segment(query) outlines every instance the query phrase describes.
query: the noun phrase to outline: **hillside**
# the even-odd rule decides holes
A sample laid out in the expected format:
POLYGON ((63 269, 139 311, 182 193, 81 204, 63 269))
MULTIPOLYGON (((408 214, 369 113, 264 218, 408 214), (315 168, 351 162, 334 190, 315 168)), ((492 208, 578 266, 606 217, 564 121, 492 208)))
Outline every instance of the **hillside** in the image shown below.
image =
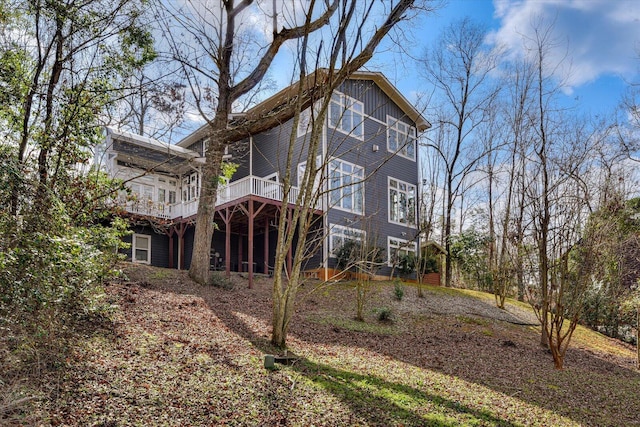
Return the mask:
POLYGON ((551 356, 537 344, 539 339, 527 307, 510 302, 507 314, 495 308, 490 294, 428 287, 425 298, 417 298, 415 289, 406 286, 403 301, 394 300, 392 284, 378 284, 369 294, 366 323, 352 321, 355 311, 354 289, 343 283, 317 289, 301 303, 290 330, 289 350, 301 359, 271 371, 263 368, 263 354, 275 352, 269 345, 270 280, 259 278, 254 289, 247 289, 245 278, 234 276, 234 289, 197 286, 183 272, 128 265, 125 280, 107 286, 107 297, 114 306, 111 322, 97 326, 80 341, 59 377, 54 372, 30 384, 40 392, 23 413, 14 413, 3 421, 21 424, 117 426, 138 425, 196 426, 223 425, 250 426, 455 426, 459 425, 540 426, 640 426, 640 374, 634 370, 634 349, 589 331, 578 331, 562 372, 554 370, 551 356), (378 323, 375 312, 383 307, 391 309, 393 322, 378 323))

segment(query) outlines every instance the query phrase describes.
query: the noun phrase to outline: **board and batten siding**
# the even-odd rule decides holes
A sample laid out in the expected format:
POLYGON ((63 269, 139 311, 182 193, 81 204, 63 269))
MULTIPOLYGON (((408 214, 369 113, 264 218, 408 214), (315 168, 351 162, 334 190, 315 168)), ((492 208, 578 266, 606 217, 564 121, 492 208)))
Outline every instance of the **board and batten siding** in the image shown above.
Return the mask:
MULTIPOLYGON (((389 198, 388 181, 389 177, 414 185, 418 188, 419 173, 417 161, 405 158, 387 151, 387 116, 391 116, 413 126, 416 126, 389 97, 371 81, 349 80, 342 85, 339 91, 364 102, 364 136, 363 140, 353 138, 331 128, 327 128, 328 136, 328 151, 335 157, 365 168, 365 177, 364 212, 363 216, 333 208, 327 214, 327 223, 367 230, 368 239, 374 238, 379 246, 385 249, 385 259, 387 255, 387 238, 392 237, 407 240, 413 239, 417 232, 416 228, 389 222, 389 198)), ((390 274, 390 268, 385 266, 377 272, 381 275, 390 274)), ((329 257, 328 268, 335 267, 335 258, 329 257)))

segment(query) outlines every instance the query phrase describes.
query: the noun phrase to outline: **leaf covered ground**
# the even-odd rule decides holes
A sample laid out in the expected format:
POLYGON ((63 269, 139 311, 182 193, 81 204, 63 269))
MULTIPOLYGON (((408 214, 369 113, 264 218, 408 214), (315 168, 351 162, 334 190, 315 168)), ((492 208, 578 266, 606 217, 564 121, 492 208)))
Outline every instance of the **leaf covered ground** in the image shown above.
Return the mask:
POLYGON ((640 374, 634 368, 635 349, 591 332, 580 331, 575 338, 562 371, 555 370, 550 355, 538 345, 539 337, 525 308, 511 303, 507 313, 494 309, 492 299, 478 293, 428 287, 423 298, 417 298, 415 288, 406 287, 403 301, 395 300, 393 284, 375 284, 368 294, 366 323, 355 321, 355 290, 348 284, 340 283, 314 289, 315 284, 306 285, 289 333, 289 351, 299 357, 293 364, 270 370, 263 368, 264 354, 277 352, 269 346, 271 281, 261 277, 250 290, 244 277, 234 276, 234 289, 196 286, 183 272, 128 265, 125 279, 107 286, 107 299, 115 307, 109 321, 86 330, 63 365, 37 378, 27 378, 15 388, 14 399, 28 398, 4 422, 25 425, 114 426, 421 426, 640 426, 640 374), (376 315, 383 307, 391 310, 393 321, 380 323, 376 315))

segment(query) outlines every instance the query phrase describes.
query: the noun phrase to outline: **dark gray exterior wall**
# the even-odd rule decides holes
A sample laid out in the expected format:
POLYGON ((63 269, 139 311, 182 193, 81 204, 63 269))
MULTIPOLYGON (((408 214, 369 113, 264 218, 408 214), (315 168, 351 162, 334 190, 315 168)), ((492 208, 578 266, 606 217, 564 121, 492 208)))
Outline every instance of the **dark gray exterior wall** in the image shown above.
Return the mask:
MULTIPOLYGON (((387 141, 386 122, 387 114, 412 126, 416 126, 389 97, 371 81, 349 80, 338 91, 364 102, 364 140, 355 139, 331 128, 327 129, 327 143, 330 156, 365 167, 365 175, 364 214, 363 216, 333 208, 327 214, 327 224, 337 224, 353 228, 361 228, 367 230, 367 237, 376 239, 379 246, 385 249, 385 260, 388 236, 406 240, 414 239, 418 229, 389 222, 389 207, 388 178, 391 177, 415 185, 418 189, 418 162, 387 152, 387 141), (374 152, 374 144, 379 149, 374 152)), ((378 274, 385 275, 390 273, 389 266, 379 269, 378 274)), ((335 267, 335 258, 329 258, 329 267, 335 267)))
MULTIPOLYGON (((146 235, 151 237, 151 265, 161 267, 168 267, 169 263, 169 238, 165 235, 155 233, 151 227, 136 226, 132 228, 134 234, 146 235)), ((127 256, 127 260, 132 261, 132 248, 130 247, 121 251, 123 253, 127 256)), ((129 235, 122 239, 131 246, 133 235, 129 235)))

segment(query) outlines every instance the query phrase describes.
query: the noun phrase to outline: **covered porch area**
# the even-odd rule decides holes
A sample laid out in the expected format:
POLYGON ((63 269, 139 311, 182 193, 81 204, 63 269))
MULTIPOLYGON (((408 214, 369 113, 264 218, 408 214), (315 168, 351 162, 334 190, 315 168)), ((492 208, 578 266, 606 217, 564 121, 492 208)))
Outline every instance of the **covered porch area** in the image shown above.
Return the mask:
MULTIPOLYGON (((232 271, 246 273, 248 277, 249 287, 253 287, 254 274, 272 275, 274 270, 279 220, 282 214, 287 216, 286 223, 289 223, 294 205, 288 202, 284 207, 281 201, 252 194, 243 197, 216 207, 216 215, 215 219, 217 227, 212 244, 211 253, 211 270, 224 271, 228 277, 232 271)), ((290 249, 287 255, 286 270, 291 273, 292 267, 293 253, 290 249)), ((321 211, 317 210, 314 213, 318 222, 321 223, 321 211)))

